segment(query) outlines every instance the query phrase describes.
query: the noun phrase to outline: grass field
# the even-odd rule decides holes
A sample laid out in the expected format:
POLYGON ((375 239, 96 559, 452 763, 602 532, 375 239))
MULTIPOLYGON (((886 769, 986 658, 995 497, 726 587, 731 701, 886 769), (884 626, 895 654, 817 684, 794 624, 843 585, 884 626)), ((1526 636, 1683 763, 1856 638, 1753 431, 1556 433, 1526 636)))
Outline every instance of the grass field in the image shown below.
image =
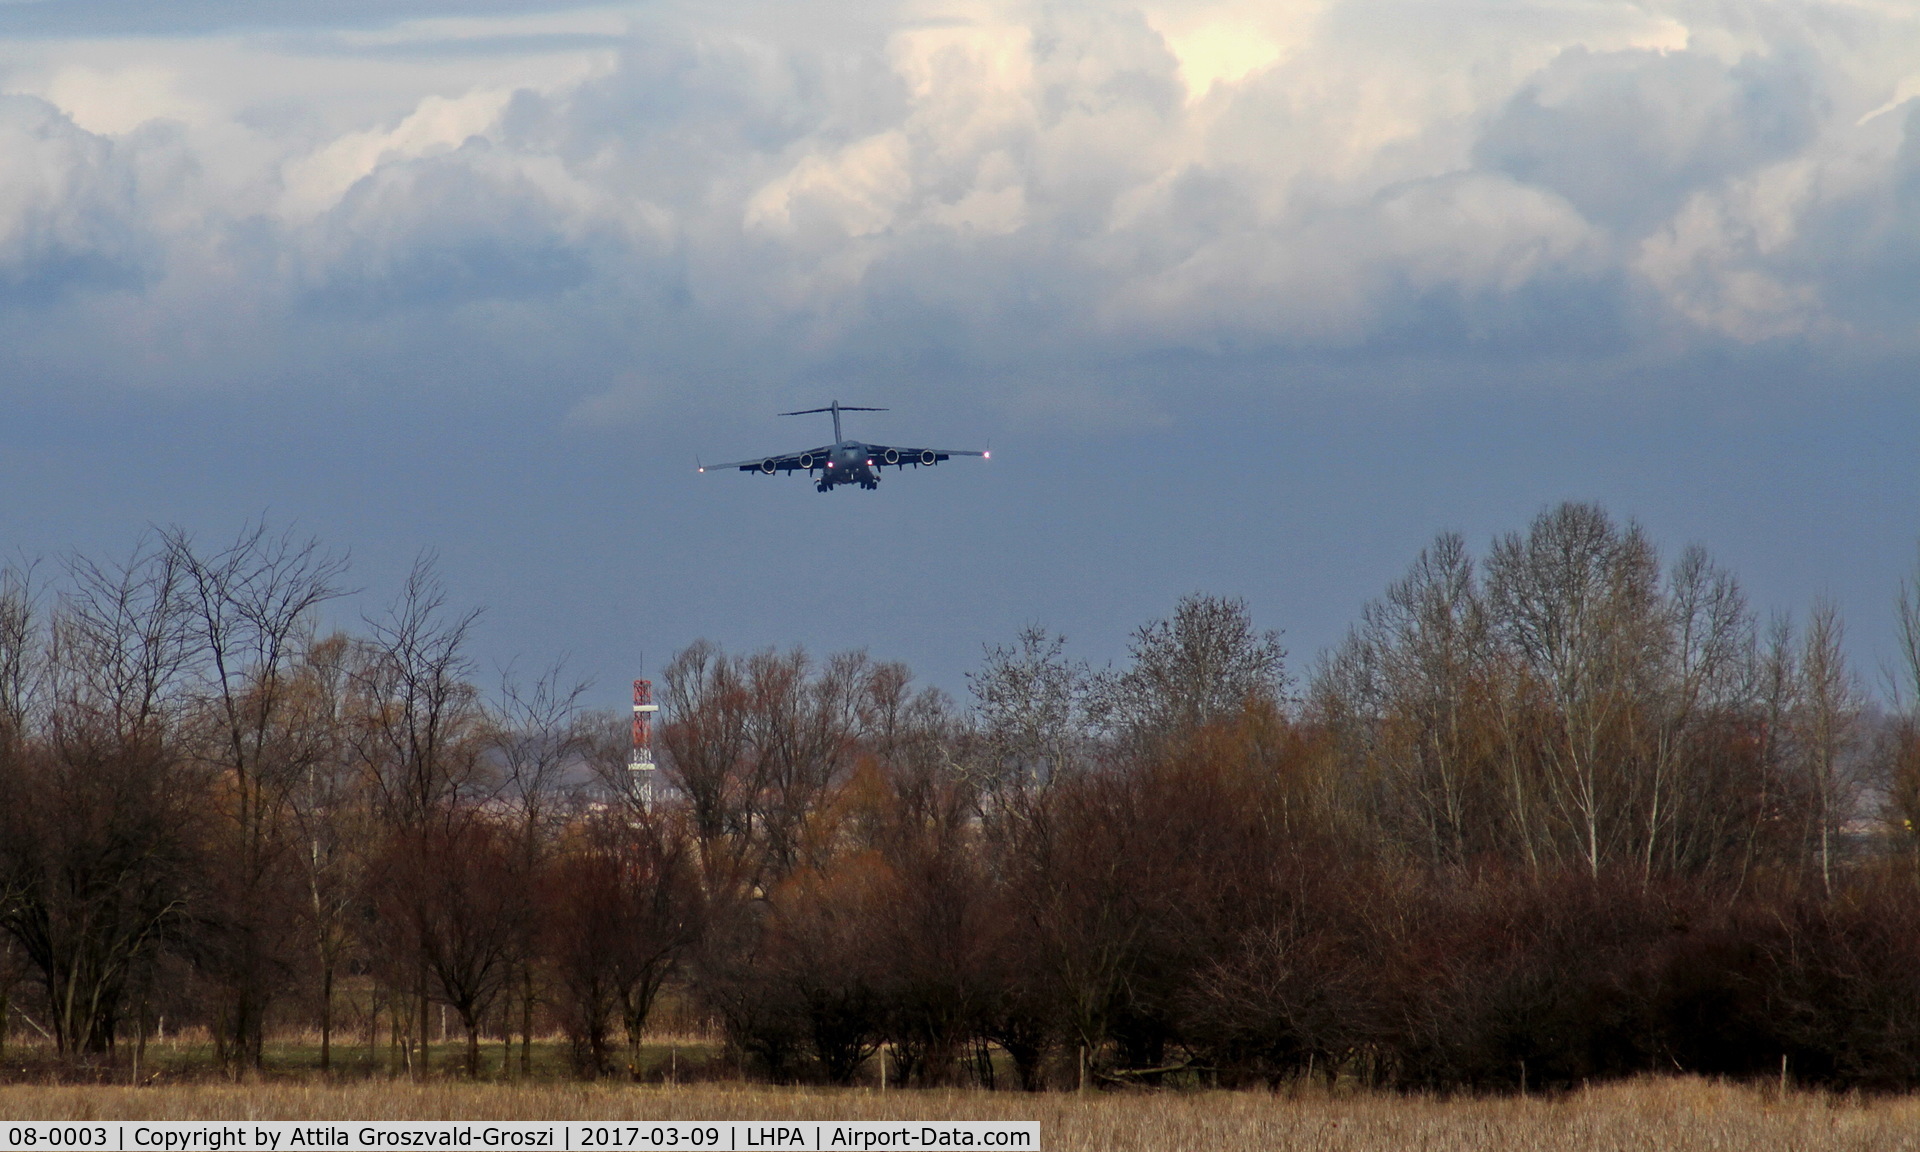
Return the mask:
POLYGON ((1554 1099, 1439 1099, 1368 1094, 1345 1096, 1252 1092, 1011 1093, 792 1089, 728 1085, 674 1087, 359 1083, 270 1082, 251 1085, 182 1085, 145 1088, 17 1085, 0 1088, 0 1119, 766 1119, 1032 1119, 1041 1121, 1043 1146, 1050 1151, 1266 1149, 1324 1152, 1444 1152, 1497 1149, 1742 1152, 1746 1150, 1920 1149, 1920 1100, 1836 1098, 1812 1093, 1787 1093, 1675 1078, 1606 1086, 1554 1099))
MULTIPOLYGON (((650 1036, 641 1049, 639 1071, 643 1080, 736 1078, 735 1071, 721 1059, 722 1045, 713 1037, 691 1034, 679 1036, 650 1036)), ((523 1071, 523 1050, 517 1039, 510 1051, 498 1038, 489 1039, 481 1048, 481 1080, 494 1082, 510 1079, 549 1083, 577 1081, 564 1040, 542 1036, 527 1047, 523 1071)), ((170 1085, 222 1079, 213 1043, 202 1028, 147 1044, 139 1070, 141 1081, 170 1085)), ((333 1045, 330 1076, 336 1081, 374 1079, 383 1083, 406 1074, 396 1049, 350 1042, 333 1045)), ((49 1044, 15 1042, 0 1052, 0 1081, 55 1081, 76 1076, 49 1044)), ((266 1079, 304 1080, 320 1076, 320 1045, 314 1036, 293 1035, 270 1038, 265 1047, 266 1079)), ((465 1043, 457 1039, 432 1042, 427 1058, 436 1078, 464 1076, 465 1043)), ((121 1046, 108 1069, 95 1070, 98 1078, 130 1081, 130 1045, 121 1046)), ((625 1076, 627 1055, 623 1044, 612 1052, 615 1070, 625 1076)))

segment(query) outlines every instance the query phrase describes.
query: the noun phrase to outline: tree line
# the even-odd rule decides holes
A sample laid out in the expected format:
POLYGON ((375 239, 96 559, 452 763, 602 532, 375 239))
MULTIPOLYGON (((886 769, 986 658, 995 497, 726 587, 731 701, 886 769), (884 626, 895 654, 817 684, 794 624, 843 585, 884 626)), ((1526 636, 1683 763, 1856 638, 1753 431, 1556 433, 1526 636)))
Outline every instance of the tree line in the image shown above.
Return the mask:
POLYGON ((1240 600, 1195 594, 1135 632, 1122 665, 1094 670, 1042 627, 985 650, 965 705, 862 652, 681 650, 659 676, 658 772, 629 770, 625 715, 591 711, 558 671, 484 687, 466 648, 475 615, 454 609, 428 563, 417 566, 389 607, 349 634, 317 626, 344 589, 346 562, 317 543, 255 525, 215 548, 168 530, 112 564, 73 557, 52 580, 16 569, 0 578, 0 1012, 8 1033, 37 1032, 74 1069, 135 1064, 163 1020, 206 1027, 220 1065, 235 1076, 263 1068, 276 1031, 317 1032, 321 1069, 335 1066, 344 1009, 391 1074, 527 1075, 536 1036, 559 1034, 579 1076, 645 1075, 640 1043, 664 996, 722 1036, 728 1069, 773 1080, 862 1081, 1029 1089, 1164 1084, 1272 1085, 1305 1076, 1404 1088, 1522 1090, 1671 1070, 1893 1090, 1920 1083, 1920 582, 1898 591, 1899 671, 1877 695, 1848 664, 1841 621, 1832 607, 1761 621, 1733 577, 1695 547, 1666 562, 1644 532, 1591 505, 1562 504, 1476 554, 1460 536, 1440 535, 1303 677, 1240 600), (433 1012, 458 1020, 466 1050, 446 1068, 428 1067, 433 1012))

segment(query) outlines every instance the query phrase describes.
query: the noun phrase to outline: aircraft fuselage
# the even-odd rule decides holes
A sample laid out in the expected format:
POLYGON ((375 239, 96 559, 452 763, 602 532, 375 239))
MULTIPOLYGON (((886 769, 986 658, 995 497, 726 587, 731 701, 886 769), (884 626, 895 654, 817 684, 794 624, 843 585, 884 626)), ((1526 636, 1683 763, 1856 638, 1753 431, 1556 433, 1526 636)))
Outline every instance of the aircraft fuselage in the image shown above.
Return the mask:
POLYGON ((879 477, 874 467, 876 460, 868 445, 858 441, 840 441, 826 451, 826 460, 812 469, 819 491, 828 491, 837 485, 857 483, 864 489, 877 489, 879 477))

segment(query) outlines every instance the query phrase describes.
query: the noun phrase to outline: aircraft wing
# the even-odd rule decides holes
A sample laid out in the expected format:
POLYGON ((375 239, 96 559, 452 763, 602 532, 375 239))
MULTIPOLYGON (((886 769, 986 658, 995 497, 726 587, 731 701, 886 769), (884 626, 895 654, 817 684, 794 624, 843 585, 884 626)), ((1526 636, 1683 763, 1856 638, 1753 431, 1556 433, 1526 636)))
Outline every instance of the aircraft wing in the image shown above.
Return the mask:
POLYGON ((799 470, 809 471, 824 465, 828 458, 829 446, 728 463, 700 466, 701 472, 735 469, 745 472, 759 472, 768 475, 799 470))
POLYGON ((868 445, 870 462, 876 467, 891 466, 903 468, 909 465, 933 465, 952 456, 991 456, 987 451, 868 445))

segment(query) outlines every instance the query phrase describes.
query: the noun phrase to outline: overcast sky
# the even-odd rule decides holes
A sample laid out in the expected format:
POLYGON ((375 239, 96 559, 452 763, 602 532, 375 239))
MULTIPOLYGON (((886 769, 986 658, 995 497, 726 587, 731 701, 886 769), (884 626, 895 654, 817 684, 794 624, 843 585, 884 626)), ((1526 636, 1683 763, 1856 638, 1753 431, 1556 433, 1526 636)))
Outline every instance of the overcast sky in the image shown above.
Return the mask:
POLYGON ((1891 603, 1920 536, 1920 12, 1910 0, 1303 0, 1135 5, 812 0, 587 6, 531 0, 0 0, 0 544, 21 557, 124 551, 149 523, 224 538, 261 511, 351 551, 364 596, 335 615, 376 609, 420 550, 435 550, 454 600, 487 608, 475 651, 485 667, 568 655, 605 704, 685 642, 871 649, 959 692, 983 645, 1042 622, 1096 663, 1122 655, 1128 631, 1193 590, 1243 596, 1305 668, 1438 530, 1461 530, 1478 547, 1560 499, 1595 500, 1644 524, 1669 555, 1696 541, 1737 572, 1765 612, 1837 601, 1868 679, 1891 654, 1891 603), (824 442, 826 419, 774 416, 834 399, 892 409, 849 418, 849 432, 885 442, 993 448, 993 459, 887 476, 878 494, 692 467, 824 442))

